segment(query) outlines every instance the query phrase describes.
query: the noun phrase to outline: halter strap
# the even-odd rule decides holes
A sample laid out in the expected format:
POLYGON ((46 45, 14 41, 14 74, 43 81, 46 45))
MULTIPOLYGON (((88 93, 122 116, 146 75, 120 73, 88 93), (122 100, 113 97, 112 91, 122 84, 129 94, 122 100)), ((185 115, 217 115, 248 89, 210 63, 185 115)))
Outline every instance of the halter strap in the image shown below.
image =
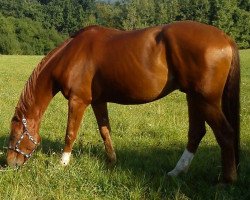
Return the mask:
POLYGON ((29 158, 31 157, 35 150, 38 145, 38 143, 29 132, 28 130, 27 121, 25 117, 24 118, 24 114, 22 118, 22 123, 24 127, 24 130, 21 136, 14 147, 10 146, 7 148, 21 154, 28 159, 29 158), (22 151, 19 147, 21 142, 23 139, 25 135, 27 135, 29 140, 34 144, 35 144, 35 146, 33 150, 29 153, 26 153, 22 151))

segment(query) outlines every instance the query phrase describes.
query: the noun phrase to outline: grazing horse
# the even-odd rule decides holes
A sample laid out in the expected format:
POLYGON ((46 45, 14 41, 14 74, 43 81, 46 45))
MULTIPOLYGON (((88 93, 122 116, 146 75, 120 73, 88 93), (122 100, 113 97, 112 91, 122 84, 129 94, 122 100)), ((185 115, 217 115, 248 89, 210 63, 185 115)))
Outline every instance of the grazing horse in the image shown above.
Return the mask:
POLYGON ((22 92, 11 122, 11 130, 7 157, 7 161, 10 166, 21 166, 32 154, 40 143, 39 128, 43 114, 52 98, 60 91, 68 101, 68 117, 64 148, 61 160, 62 165, 68 165, 72 149, 84 111, 91 104, 98 123, 99 130, 103 140, 108 159, 111 164, 116 163, 116 156, 110 136, 110 127, 107 108, 107 101, 122 104, 139 104, 151 102, 161 98, 178 89, 186 94, 188 107, 189 121, 188 142, 185 150, 174 169, 167 174, 171 176, 176 176, 180 173, 187 170, 202 138, 205 134, 205 122, 207 122, 214 132, 216 139, 221 149, 222 171, 222 182, 232 182, 237 180, 237 168, 239 164, 239 91, 240 77, 239 54, 236 45, 230 37, 215 27, 191 21, 184 21, 132 31, 124 31, 97 26, 87 27, 81 30, 47 55, 34 70, 27 82, 22 92))

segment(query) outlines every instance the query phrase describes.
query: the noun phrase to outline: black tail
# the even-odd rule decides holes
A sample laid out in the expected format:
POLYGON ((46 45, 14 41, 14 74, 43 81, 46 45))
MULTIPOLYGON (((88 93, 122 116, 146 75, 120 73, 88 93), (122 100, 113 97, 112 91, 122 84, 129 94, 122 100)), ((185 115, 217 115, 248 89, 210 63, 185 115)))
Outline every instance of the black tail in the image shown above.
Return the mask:
POLYGON ((240 142, 240 69, 239 52, 237 47, 235 43, 230 38, 231 48, 232 46, 233 55, 230 69, 226 84, 224 89, 222 101, 222 107, 224 114, 234 131, 234 144, 235 158, 236 165, 237 169, 239 166, 239 162, 240 142))

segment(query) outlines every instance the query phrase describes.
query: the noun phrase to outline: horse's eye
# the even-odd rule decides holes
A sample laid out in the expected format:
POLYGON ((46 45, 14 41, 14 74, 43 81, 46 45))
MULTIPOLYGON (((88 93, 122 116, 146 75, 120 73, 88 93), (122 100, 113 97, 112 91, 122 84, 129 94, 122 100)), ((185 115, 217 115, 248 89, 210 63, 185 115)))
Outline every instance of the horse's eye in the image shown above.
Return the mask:
POLYGON ((12 120, 10 121, 15 122, 19 122, 19 120, 17 116, 13 116, 12 120))

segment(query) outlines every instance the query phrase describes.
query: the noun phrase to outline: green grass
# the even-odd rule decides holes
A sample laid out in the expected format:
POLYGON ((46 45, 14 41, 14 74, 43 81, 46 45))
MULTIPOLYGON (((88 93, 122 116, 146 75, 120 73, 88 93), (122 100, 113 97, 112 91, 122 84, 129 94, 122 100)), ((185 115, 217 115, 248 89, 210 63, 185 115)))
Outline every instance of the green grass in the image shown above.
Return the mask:
MULTIPOLYGON (((96 122, 91 109, 87 110, 75 144, 70 165, 65 168, 60 166, 59 161, 64 142, 67 114, 67 102, 60 94, 55 97, 49 106, 43 118, 40 134, 43 140, 41 146, 25 166, 17 171, 7 168, 0 168, 0 199, 139 199, 250 199, 250 81, 250 50, 243 50, 241 54, 242 73, 241 90, 241 170, 239 180, 235 185, 224 188, 217 188, 214 183, 220 175, 220 150, 209 127, 206 135, 202 141, 188 173, 174 179, 167 177, 166 173, 174 167, 185 147, 187 140, 188 121, 185 95, 179 92, 175 92, 163 99, 152 103, 138 106, 125 106, 113 104, 109 104, 109 111, 112 130, 112 137, 118 158, 118 163, 112 171, 108 169, 105 162, 105 153, 101 138, 98 132, 96 122)), ((0 159, 2 166, 6 156, 7 139, 9 134, 10 120, 22 89, 32 70, 41 59, 41 56, 0 56, 0 125, 1 129, 0 136, 0 159)))

